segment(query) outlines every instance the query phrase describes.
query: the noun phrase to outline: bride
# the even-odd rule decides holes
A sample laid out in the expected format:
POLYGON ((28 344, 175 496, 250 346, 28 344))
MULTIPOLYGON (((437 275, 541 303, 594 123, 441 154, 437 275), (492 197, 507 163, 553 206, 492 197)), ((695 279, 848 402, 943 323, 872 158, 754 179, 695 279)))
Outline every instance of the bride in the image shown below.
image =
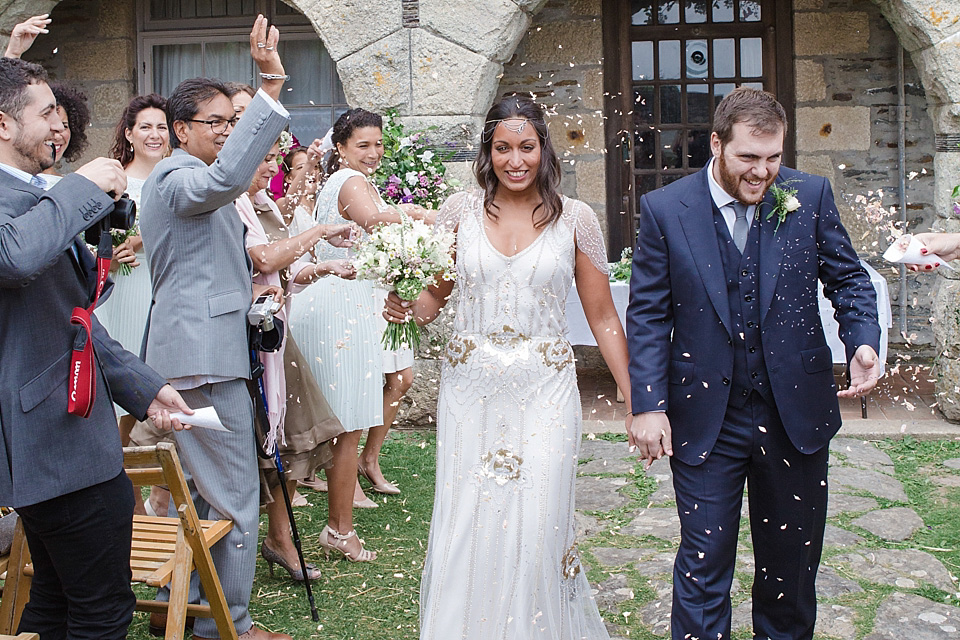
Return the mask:
MULTIPOLYGON (((595 213, 585 204, 559 195, 560 168, 539 106, 528 99, 508 96, 487 113, 475 170, 480 189, 451 196, 440 209, 436 223, 456 232, 459 297, 454 334, 446 348, 438 403, 437 474, 433 514, 421 589, 421 640, 460 638, 485 639, 604 640, 608 638, 579 559, 574 530, 574 490, 581 430, 581 409, 572 348, 566 339, 565 300, 575 278, 589 325, 620 389, 629 389, 626 340, 610 294, 604 241, 595 213)), ((403 322, 411 313, 420 324, 434 320, 452 292, 452 283, 439 282, 412 304, 390 294, 385 315, 392 322, 403 322)), ((634 440, 628 403, 626 425, 631 446, 634 440)))

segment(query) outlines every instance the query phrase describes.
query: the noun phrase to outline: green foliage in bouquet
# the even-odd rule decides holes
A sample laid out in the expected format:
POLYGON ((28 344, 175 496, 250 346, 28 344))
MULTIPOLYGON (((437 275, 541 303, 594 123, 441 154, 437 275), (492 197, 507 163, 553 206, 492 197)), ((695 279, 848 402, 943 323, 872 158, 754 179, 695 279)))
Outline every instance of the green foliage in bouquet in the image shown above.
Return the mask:
POLYGON ((385 201, 396 204, 411 203, 430 209, 438 209, 440 205, 455 189, 457 185, 446 179, 446 168, 443 162, 453 155, 453 151, 437 152, 427 135, 428 131, 406 132, 396 110, 391 108, 383 118, 383 132, 384 155, 374 181, 385 201))

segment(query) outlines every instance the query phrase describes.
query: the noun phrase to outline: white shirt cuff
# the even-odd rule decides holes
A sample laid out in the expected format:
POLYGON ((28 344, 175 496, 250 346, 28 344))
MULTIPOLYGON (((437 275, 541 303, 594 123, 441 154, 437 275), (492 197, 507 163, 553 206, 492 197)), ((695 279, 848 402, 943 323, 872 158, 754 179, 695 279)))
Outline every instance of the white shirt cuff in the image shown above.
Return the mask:
POLYGON ((260 87, 257 92, 268 104, 274 111, 284 117, 289 117, 289 112, 278 102, 270 96, 260 87))

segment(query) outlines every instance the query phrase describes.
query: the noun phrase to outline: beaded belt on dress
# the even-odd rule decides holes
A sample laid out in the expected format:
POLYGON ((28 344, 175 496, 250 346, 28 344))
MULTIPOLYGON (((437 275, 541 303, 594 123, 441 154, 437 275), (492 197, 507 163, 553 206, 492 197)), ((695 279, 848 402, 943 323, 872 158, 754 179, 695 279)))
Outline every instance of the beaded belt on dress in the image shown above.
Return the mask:
POLYGON ((455 333, 446 346, 445 358, 451 366, 463 365, 475 351, 479 350, 504 361, 508 365, 515 361, 525 359, 530 353, 537 353, 542 359, 544 364, 559 371, 574 363, 573 350, 568 340, 563 335, 541 336, 528 336, 506 325, 500 331, 485 334, 467 333, 455 333))

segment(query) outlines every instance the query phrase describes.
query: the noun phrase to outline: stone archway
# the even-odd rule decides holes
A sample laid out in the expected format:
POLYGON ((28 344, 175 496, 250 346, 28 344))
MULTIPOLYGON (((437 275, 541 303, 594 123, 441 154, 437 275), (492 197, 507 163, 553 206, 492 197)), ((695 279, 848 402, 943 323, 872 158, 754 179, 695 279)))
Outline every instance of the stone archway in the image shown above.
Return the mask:
POLYGON ((482 117, 495 97, 504 62, 509 60, 528 27, 532 16, 545 4, 545 0, 327 0, 284 0, 309 18, 335 61, 349 103, 381 112, 395 106, 412 127, 437 127, 437 138, 468 147, 482 126, 482 117))
MULTIPOLYGON (((921 76, 933 120, 936 137, 936 152, 934 160, 934 202, 938 217, 935 229, 960 233, 960 220, 953 212, 951 192, 960 181, 960 73, 960 10, 953 0, 873 0, 896 32, 903 47, 910 55, 921 76)), ((960 275, 940 270, 934 308, 934 332, 938 354, 936 376, 939 407, 945 416, 953 420, 960 420, 960 275)))

